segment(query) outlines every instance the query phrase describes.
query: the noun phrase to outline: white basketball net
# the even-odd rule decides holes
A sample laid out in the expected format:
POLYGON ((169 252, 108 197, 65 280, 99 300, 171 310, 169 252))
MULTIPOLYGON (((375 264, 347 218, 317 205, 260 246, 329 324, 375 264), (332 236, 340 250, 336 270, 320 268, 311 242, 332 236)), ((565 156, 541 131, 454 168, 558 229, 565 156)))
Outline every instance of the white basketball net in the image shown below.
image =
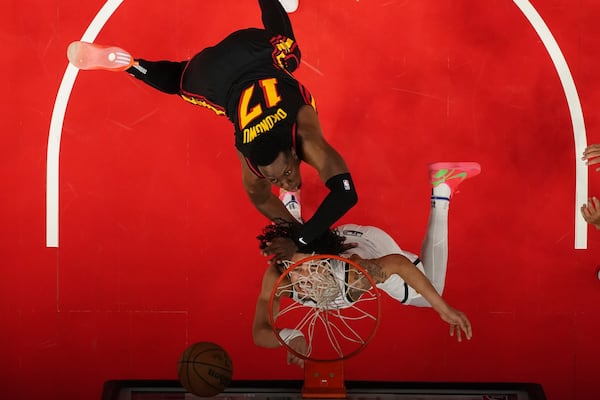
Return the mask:
POLYGON ((364 329, 357 329, 358 321, 365 320, 372 321, 369 325, 374 327, 378 318, 378 309, 377 305, 369 306, 365 303, 378 301, 377 293, 363 273, 350 264, 334 259, 323 258, 308 261, 288 272, 290 283, 281 284, 277 293, 282 297, 289 297, 294 293, 294 301, 282 308, 275 318, 277 319, 293 312, 296 323, 294 329, 302 331, 307 341, 307 356, 311 355, 316 331, 322 328, 335 355, 340 358, 349 354, 349 348, 355 349, 366 344, 369 338, 364 329), (356 274, 354 282, 348 283, 349 274, 356 274))

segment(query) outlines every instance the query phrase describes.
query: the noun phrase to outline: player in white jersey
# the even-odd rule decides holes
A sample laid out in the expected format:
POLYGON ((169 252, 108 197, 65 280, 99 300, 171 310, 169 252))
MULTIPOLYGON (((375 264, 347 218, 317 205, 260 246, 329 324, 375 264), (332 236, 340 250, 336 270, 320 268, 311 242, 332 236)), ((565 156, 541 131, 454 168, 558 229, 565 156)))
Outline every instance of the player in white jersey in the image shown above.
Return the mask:
MULTIPOLYGON (((437 163, 429 165, 429 173, 432 186, 431 207, 427 231, 422 245, 420 258, 415 254, 401 249, 391 236, 377 227, 352 224, 341 225, 311 244, 310 248, 303 248, 283 265, 271 265, 264 273, 261 291, 257 300, 253 326, 254 341, 258 346, 270 348, 281 345, 269 321, 269 303, 272 291, 284 268, 312 254, 336 254, 354 261, 369 273, 378 288, 403 304, 433 308, 450 327, 450 335, 461 341, 463 334, 468 340, 473 336, 470 322, 464 313, 450 306, 441 296, 443 292, 447 266, 448 246, 448 212, 450 200, 458 185, 463 181, 480 173, 480 165, 472 162, 455 163, 437 163)), ((295 225, 269 225, 258 238, 261 242, 261 248, 270 247, 278 236, 294 235, 295 225)), ((313 299, 302 296, 302 289, 289 274, 287 281, 279 284, 295 287, 289 294, 295 300, 309 306, 315 306, 313 299)), ((306 342, 301 333, 297 332, 289 337, 282 337, 289 346, 301 354, 306 348, 306 342)), ((356 278, 344 273, 344 263, 332 259, 330 273, 348 281, 356 278)), ((343 308, 351 305, 353 299, 341 297, 335 301, 335 307, 343 308)), ((288 361, 301 365, 303 361, 289 351, 288 361)), ((279 298, 275 297, 274 308, 278 309, 279 298)))

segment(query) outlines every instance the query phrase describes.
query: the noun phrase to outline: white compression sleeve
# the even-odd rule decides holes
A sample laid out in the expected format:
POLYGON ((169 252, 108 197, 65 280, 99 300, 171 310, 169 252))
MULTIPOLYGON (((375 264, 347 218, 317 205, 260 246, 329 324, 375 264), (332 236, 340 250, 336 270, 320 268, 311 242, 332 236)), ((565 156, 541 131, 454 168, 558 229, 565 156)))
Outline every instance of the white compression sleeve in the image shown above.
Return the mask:
POLYGON ((440 295, 443 293, 445 282, 447 268, 448 250, 448 214, 449 208, 450 188, 445 184, 441 184, 433 189, 431 201, 431 207, 427 231, 421 249, 421 256, 425 273, 440 295))

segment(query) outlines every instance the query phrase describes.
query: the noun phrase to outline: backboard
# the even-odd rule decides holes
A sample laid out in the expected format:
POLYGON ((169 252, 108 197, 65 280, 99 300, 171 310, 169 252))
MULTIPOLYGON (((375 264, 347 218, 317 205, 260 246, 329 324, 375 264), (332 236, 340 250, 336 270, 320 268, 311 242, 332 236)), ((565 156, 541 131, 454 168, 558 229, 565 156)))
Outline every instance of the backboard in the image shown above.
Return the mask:
MULTIPOLYGON (((345 381, 347 400, 537 400, 547 400, 543 390, 539 384, 516 382, 392 382, 359 381, 345 381)), ((197 400, 202 398, 186 392, 176 380, 113 380, 105 382, 102 400, 197 400)), ((222 400, 299 400, 303 398, 301 392, 304 382, 300 380, 268 381, 241 381, 235 381, 222 393, 212 398, 222 400)))

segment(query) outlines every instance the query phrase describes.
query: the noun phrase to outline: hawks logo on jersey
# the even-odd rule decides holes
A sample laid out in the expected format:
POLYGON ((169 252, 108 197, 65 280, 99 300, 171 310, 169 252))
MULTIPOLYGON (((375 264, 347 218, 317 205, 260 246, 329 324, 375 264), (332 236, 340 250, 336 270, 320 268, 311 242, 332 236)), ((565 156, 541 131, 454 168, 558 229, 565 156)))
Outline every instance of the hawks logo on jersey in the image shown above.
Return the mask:
POLYGON ((272 57, 276 65, 288 73, 295 71, 299 67, 300 52, 296 42, 291 39, 281 35, 277 35, 271 39, 271 43, 274 49, 272 57))

